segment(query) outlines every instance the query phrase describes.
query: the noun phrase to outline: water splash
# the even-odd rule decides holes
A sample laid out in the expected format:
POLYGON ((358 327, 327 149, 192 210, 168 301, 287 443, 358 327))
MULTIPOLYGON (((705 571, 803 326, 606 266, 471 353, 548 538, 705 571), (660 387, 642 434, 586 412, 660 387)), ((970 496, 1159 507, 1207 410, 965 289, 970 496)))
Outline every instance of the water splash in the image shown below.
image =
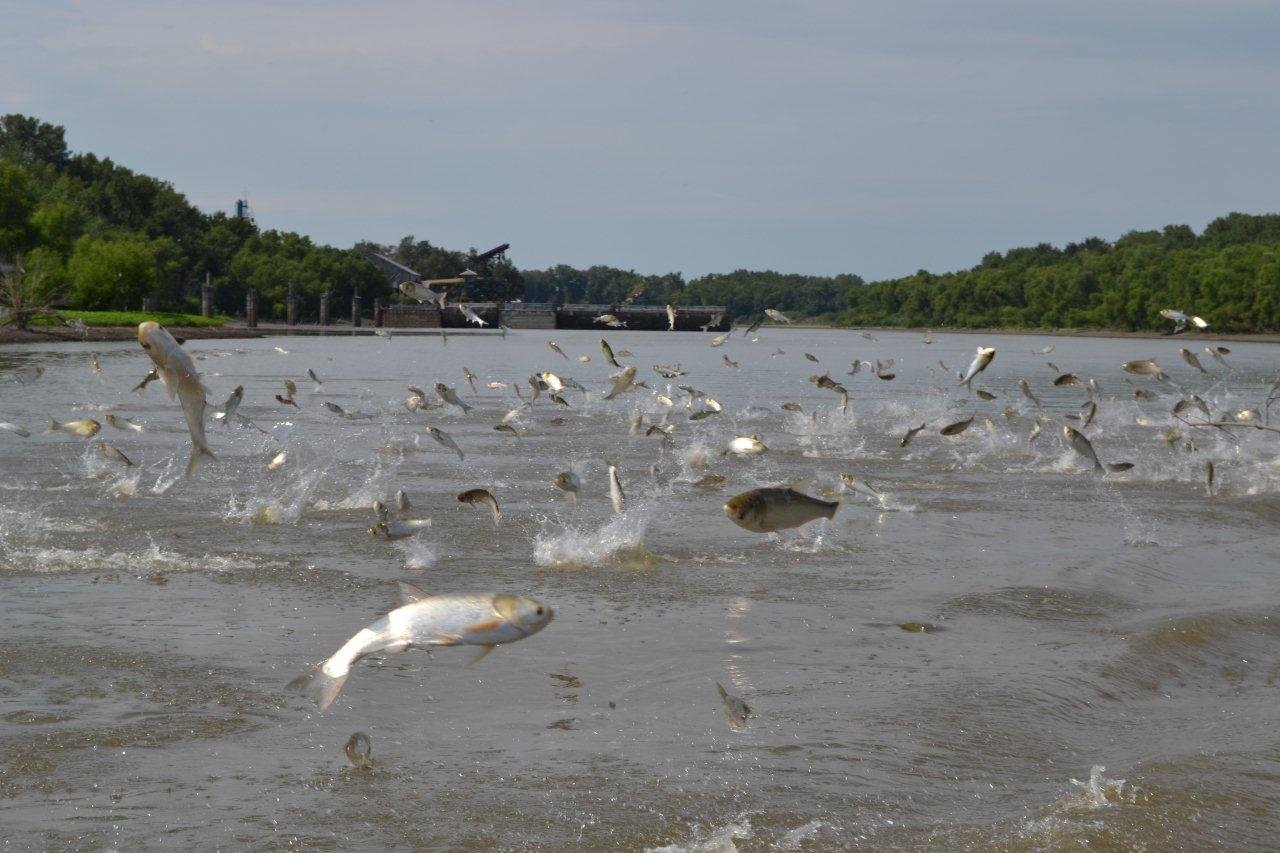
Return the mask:
POLYGON ((612 518, 600 528, 594 530, 566 527, 558 531, 542 530, 534 540, 534 559, 537 565, 563 567, 592 567, 612 563, 635 567, 650 567, 657 559, 644 548, 644 539, 650 520, 650 512, 647 507, 639 506, 612 518))
POLYGON ((1068 781, 1082 790, 1079 798, 1082 804, 1091 808, 1105 807, 1117 802, 1134 802, 1136 793, 1132 788, 1125 792, 1125 779, 1107 779, 1103 775, 1106 769, 1104 765, 1093 765, 1087 782, 1082 782, 1073 778, 1068 781))

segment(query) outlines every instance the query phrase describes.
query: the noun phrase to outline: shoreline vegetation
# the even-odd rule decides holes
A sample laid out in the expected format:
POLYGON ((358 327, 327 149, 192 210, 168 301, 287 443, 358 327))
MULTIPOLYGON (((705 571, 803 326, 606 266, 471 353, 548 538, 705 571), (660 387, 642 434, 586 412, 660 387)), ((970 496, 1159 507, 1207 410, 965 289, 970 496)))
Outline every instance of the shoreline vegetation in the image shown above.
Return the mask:
MULTIPOLYGON (((540 303, 724 306, 737 322, 750 323, 774 308, 803 323, 859 328, 895 328, 1039 334, 1130 335, 1168 331, 1170 324, 1158 314, 1167 307, 1206 319, 1210 335, 1250 334, 1270 341, 1280 330, 1280 214, 1229 213, 1210 222, 1199 234, 1185 223, 1126 233, 1113 240, 1091 237, 1059 247, 1047 243, 986 253, 975 267, 938 274, 923 269, 910 276, 869 282, 852 273, 818 276, 745 269, 687 279, 680 273, 643 274, 604 265, 523 270, 502 256, 491 262, 486 286, 494 298, 540 303)), ((315 244, 306 235, 259 228, 246 210, 205 214, 166 181, 134 172, 98 155, 70 151, 63 128, 17 113, 0 117, 0 272, 15 279, 5 302, 19 307, 74 306, 70 311, 123 311, 147 303, 166 312, 192 314, 200 310, 202 286, 211 285, 214 311, 228 317, 243 311, 248 290, 256 292, 261 323, 282 321, 290 287, 296 292, 302 322, 317 320, 320 294, 329 292, 332 305, 347 306, 358 292, 367 315, 377 298, 388 304, 406 301, 363 253, 377 250, 429 279, 454 277, 467 268, 468 255, 407 236, 393 245, 364 240, 347 249, 315 244)), ((27 315, 17 311, 7 324, 25 325, 27 315)))
MULTIPOLYGON (((1280 343, 1280 332, 1242 333, 1195 332, 1171 336, 1160 332, 1093 329, 951 328, 940 327, 929 330, 934 334, 952 334, 1000 336, 1100 338, 1114 338, 1180 341, 1199 341, 1280 343)), ((161 322, 176 337, 190 340, 251 338, 317 334, 374 335, 373 326, 356 329, 347 324, 323 327, 313 324, 300 324, 294 328, 268 324, 252 330, 237 322, 200 326, 171 325, 161 322)), ((87 326, 83 335, 69 326, 45 325, 22 331, 8 327, 0 327, 0 344, 102 342, 136 340, 137 330, 135 324, 87 326)), ((925 327, 845 326, 832 324, 797 322, 789 326, 777 325, 761 326, 762 330, 779 331, 814 329, 844 330, 852 334, 860 332, 886 332, 924 334, 925 327)), ((437 330, 396 330, 406 336, 434 334, 437 330)), ((482 335, 499 333, 474 330, 466 334, 482 335)), ((735 325, 734 332, 740 331, 741 325, 735 325)))

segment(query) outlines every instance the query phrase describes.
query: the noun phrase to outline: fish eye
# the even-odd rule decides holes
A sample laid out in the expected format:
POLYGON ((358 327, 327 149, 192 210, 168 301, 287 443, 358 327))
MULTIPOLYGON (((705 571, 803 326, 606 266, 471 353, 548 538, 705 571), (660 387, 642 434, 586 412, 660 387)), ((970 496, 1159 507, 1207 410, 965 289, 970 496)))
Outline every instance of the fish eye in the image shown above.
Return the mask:
POLYGON ((538 606, 535 611, 536 615, 540 616, 544 614, 544 609, 542 606, 538 606))

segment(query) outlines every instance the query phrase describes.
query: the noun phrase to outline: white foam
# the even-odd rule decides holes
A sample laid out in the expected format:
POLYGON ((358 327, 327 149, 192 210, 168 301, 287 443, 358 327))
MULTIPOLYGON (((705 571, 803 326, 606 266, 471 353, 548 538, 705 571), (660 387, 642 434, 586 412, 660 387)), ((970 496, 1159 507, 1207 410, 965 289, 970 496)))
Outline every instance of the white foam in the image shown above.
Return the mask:
POLYGON ((615 516, 598 529, 590 530, 568 527, 555 531, 544 530, 536 536, 534 546, 534 560, 539 566, 597 566, 630 558, 646 561, 652 557, 644 549, 644 539, 650 519, 648 507, 641 505, 615 516))

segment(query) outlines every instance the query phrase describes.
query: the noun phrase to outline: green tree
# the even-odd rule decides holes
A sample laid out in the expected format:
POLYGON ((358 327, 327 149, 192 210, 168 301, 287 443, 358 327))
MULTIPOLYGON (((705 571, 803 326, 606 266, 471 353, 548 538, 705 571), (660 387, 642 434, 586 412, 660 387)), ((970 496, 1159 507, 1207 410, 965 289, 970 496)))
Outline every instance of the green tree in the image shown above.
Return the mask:
POLYGON ((157 273, 154 248, 150 242, 135 237, 116 240, 101 240, 85 236, 77 241, 68 266, 71 285, 70 298, 79 307, 94 310, 138 310, 141 306, 142 298, 152 292, 157 280, 157 273))

